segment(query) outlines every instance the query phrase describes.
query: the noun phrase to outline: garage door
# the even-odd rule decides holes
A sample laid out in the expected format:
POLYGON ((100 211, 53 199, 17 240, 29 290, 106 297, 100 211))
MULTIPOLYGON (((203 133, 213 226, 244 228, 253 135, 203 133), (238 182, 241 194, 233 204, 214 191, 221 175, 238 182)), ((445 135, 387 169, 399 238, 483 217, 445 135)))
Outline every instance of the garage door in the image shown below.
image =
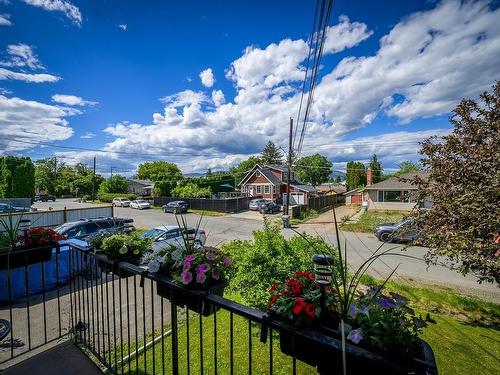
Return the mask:
MULTIPOLYGON (((290 198, 290 205, 304 205, 305 203, 305 195, 302 193, 291 193, 290 198)), ((286 193, 282 195, 285 203, 287 198, 286 199, 287 194, 286 193)))
POLYGON ((353 204, 358 203, 360 204, 362 200, 362 199, 361 195, 352 195, 351 198, 351 203, 353 204))

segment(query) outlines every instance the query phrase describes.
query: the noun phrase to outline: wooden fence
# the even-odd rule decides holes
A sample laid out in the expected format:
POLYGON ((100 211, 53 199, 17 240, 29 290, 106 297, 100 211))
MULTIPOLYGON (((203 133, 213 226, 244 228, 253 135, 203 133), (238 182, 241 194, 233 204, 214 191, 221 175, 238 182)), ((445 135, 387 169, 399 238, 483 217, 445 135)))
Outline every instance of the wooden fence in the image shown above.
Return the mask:
MULTIPOLYGON (((113 217, 113 206, 98 206, 96 207, 69 209, 44 211, 40 211, 21 213, 12 213, 13 225, 17 225, 19 220, 30 220, 31 224, 31 227, 55 227, 67 222, 77 221, 81 219, 103 217, 113 217)), ((9 214, 0 214, 0 220, 9 225, 9 214)))
POLYGON ((330 208, 334 205, 345 204, 345 196, 341 195, 324 195, 326 196, 309 197, 306 205, 299 205, 293 206, 289 209, 291 210, 290 215, 293 218, 299 218, 302 212, 308 210, 313 209, 317 211, 323 211, 330 208))
POLYGON ((154 206, 162 206, 170 202, 179 200, 187 202, 189 204, 189 208, 199 210, 203 210, 229 213, 236 212, 248 209, 250 200, 261 198, 260 196, 255 197, 243 197, 223 199, 214 199, 192 198, 166 197, 154 197, 154 206))

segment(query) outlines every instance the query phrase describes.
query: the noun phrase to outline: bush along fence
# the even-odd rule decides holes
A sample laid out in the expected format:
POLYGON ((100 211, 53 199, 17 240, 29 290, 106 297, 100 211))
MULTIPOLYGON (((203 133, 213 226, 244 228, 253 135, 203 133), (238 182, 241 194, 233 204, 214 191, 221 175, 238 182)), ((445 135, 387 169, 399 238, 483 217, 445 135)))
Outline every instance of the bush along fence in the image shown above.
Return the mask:
POLYGON ((257 198, 261 198, 261 195, 256 197, 244 197, 221 199, 186 198, 172 197, 154 197, 154 206, 162 206, 170 202, 182 200, 188 203, 190 209, 213 211, 227 213, 232 213, 248 209, 250 201, 257 198))
POLYGON ((326 196, 309 197, 306 205, 299 205, 290 207, 291 213, 291 218, 299 218, 303 212, 309 210, 313 209, 317 211, 322 211, 331 208, 335 205, 337 205, 345 203, 345 197, 342 195, 324 195, 326 196))
MULTIPOLYGON (((297 272, 294 278, 272 288, 271 310, 266 313, 223 298, 223 290, 232 266, 230 258, 213 248, 192 248, 186 253, 181 249, 173 247, 151 257, 147 269, 137 265, 148 245, 123 236, 112 236, 104 240, 95 252, 72 241, 67 242, 69 249, 66 267, 71 277, 64 282, 56 282, 57 294, 50 297, 47 290, 43 290, 43 311, 38 303, 38 315, 27 283, 26 288, 25 314, 14 313, 17 306, 10 300, 7 309, 0 310, 10 321, 10 346, 0 359, 5 361, 59 338, 68 337, 87 350, 112 374, 130 373, 154 374, 205 373, 284 373, 357 374, 370 369, 373 373, 435 375, 437 371, 432 350, 423 340, 415 339, 415 351, 408 354, 390 350, 380 351, 374 346, 364 346, 363 336, 374 335, 363 311, 366 306, 356 299, 349 324, 330 324, 322 318, 320 306, 327 312, 333 295, 324 290, 333 276, 329 268, 318 268, 315 273, 297 272), (29 344, 21 348, 14 345, 21 338, 29 344), (50 302, 58 314, 48 314, 50 302), (309 322, 324 322, 320 326, 309 322), (36 317, 41 324, 33 324, 36 317), (347 363, 347 372, 341 370, 347 363), (71 330, 61 329, 67 325, 71 330)), ((396 298, 379 297, 374 303, 369 315, 377 319, 376 311, 404 305, 396 298)), ((30 267, 19 268, 29 279, 30 267)), ((386 335, 390 343, 393 332, 386 335)), ((42 265, 42 285, 45 276, 42 265)), ((8 282, 7 291, 13 286, 8 282)))

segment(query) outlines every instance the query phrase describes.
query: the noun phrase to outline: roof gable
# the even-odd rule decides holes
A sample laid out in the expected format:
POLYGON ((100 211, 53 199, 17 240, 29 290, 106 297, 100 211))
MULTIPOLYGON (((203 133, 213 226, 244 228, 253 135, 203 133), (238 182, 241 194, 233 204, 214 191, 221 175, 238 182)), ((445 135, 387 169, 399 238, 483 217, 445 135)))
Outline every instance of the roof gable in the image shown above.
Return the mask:
POLYGON ((414 184, 408 181, 403 181, 406 179, 411 179, 417 177, 424 179, 428 178, 428 173, 424 171, 419 172, 409 172, 397 177, 396 176, 388 178, 387 180, 381 181, 370 186, 366 186, 364 190, 386 190, 390 189, 399 190, 416 190, 417 188, 414 184))

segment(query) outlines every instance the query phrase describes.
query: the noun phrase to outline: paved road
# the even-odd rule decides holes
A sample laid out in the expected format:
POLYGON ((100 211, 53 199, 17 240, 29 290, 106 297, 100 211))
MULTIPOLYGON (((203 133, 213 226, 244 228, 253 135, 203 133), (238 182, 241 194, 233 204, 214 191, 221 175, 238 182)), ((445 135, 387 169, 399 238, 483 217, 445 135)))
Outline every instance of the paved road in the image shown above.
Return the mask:
MULTIPOLYGON (((420 259, 413 259, 396 256, 385 257, 382 261, 378 260, 373 264, 371 272, 373 276, 381 278, 388 275, 394 267, 399 266, 397 271, 396 278, 404 278, 411 283, 418 284, 425 283, 438 284, 450 287, 463 293, 476 295, 500 303, 500 288, 489 284, 479 285, 473 276, 464 277, 460 274, 441 266, 426 266, 422 259, 426 251, 424 247, 412 247, 405 250, 403 245, 385 244, 384 248, 391 246, 395 248, 394 252, 400 252, 420 259)), ((208 233, 207 244, 215 246, 234 239, 252 239, 252 231, 260 229, 262 225, 262 216, 254 212, 245 212, 219 217, 204 216, 202 226, 208 233)), ((372 234, 363 233, 341 232, 341 243, 347 242, 347 252, 350 265, 354 267, 358 266, 372 254, 381 244, 372 234)), ((145 229, 160 225, 176 225, 175 215, 165 214, 157 209, 144 210, 140 211, 128 208, 119 208, 115 208, 115 216, 133 218, 136 227, 145 229)), ((335 244, 336 240, 333 224, 324 223, 304 224, 294 229, 308 233, 319 235, 327 239, 330 243, 335 244)), ((37 203, 36 206, 41 209, 46 209, 50 206, 55 209, 64 207, 71 208, 81 207, 86 204, 77 203, 72 200, 59 200, 55 202, 37 203)), ((190 225, 195 225, 200 216, 193 214, 188 214, 187 219, 190 225)), ((295 235, 295 231, 288 229, 283 229, 283 233, 287 238, 295 235)), ((272 215, 269 217, 279 220, 279 215, 272 215)))

